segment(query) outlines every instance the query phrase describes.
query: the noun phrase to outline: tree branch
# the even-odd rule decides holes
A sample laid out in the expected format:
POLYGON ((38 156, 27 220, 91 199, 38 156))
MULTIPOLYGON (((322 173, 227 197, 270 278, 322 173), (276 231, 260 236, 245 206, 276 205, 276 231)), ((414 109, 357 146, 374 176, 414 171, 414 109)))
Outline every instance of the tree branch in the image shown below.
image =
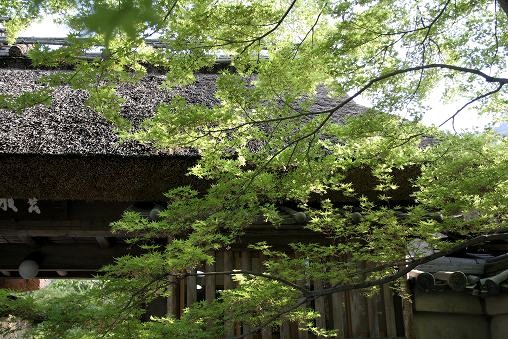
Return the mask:
MULTIPOLYGON (((300 291, 303 295, 307 295, 310 291, 307 289, 301 286, 291 282, 283 278, 278 277, 270 275, 265 273, 257 272, 246 270, 234 270, 230 271, 217 271, 209 272, 191 273, 187 273, 183 274, 183 276, 204 276, 209 275, 213 276, 220 275, 241 275, 241 274, 261 277, 266 279, 271 280, 277 281, 283 284, 294 288, 300 291)), ((177 277, 181 277, 181 275, 173 275, 177 277)))
POLYGON ((493 234, 488 234, 479 236, 468 240, 451 247, 442 251, 437 252, 431 255, 419 258, 412 261, 392 275, 387 276, 383 278, 352 284, 346 284, 317 291, 309 291, 310 297, 318 297, 340 292, 371 287, 388 283, 393 281, 405 275, 418 266, 439 258, 456 252, 468 247, 481 244, 490 241, 508 239, 508 233, 495 233, 493 234))
POLYGON ((501 82, 497 88, 493 90, 476 97, 465 104, 459 109, 451 116, 449 117, 443 122, 438 126, 441 127, 449 121, 451 120, 453 121, 458 114, 467 107, 475 102, 498 92, 502 89, 505 84, 501 82))

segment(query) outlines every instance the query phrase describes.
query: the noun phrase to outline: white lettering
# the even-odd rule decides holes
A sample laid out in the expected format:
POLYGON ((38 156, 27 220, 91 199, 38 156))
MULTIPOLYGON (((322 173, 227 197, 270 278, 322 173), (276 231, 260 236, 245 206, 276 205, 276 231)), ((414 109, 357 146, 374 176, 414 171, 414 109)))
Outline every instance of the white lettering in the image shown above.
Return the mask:
POLYGON ((38 199, 36 198, 30 198, 32 199, 28 199, 29 209, 28 207, 28 212, 31 213, 36 212, 34 213, 39 214, 41 213, 40 209, 37 205, 38 199))

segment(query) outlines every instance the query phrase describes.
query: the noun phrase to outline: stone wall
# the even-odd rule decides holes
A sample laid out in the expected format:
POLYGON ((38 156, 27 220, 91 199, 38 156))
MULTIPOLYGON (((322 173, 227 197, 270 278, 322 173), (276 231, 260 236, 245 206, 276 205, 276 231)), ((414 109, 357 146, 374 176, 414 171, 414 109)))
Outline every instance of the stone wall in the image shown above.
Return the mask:
POLYGON ((414 311, 414 324, 417 339, 445 338, 450 339, 507 339, 508 327, 508 295, 504 295, 485 297, 475 296, 464 293, 446 292, 437 292, 425 293, 417 290, 415 294, 414 311))

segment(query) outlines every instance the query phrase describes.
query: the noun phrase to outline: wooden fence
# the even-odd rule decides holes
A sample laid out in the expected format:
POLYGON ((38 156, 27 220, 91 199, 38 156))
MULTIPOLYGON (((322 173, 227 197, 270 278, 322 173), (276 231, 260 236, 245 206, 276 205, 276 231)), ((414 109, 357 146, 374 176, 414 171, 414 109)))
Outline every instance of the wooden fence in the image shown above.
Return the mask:
MULTIPOLYGON (((379 293, 369 297, 364 296, 360 291, 351 291, 338 293, 316 299, 310 306, 322 315, 316 320, 318 326, 328 329, 338 329, 338 338, 395 338, 402 337, 404 333, 400 297, 394 295, 389 285, 384 285, 379 288, 379 293)), ((203 277, 191 276, 172 285, 172 296, 167 299, 167 310, 178 318, 186 307, 197 301, 215 299, 218 290, 231 289, 235 285, 230 275, 207 275, 203 277)), ((205 272, 220 271, 227 271, 235 269, 251 270, 258 272, 262 272, 262 256, 257 252, 246 250, 232 250, 215 252, 215 263, 199 269, 205 272)), ((293 338, 316 338, 313 334, 298 330, 298 323, 285 323, 278 328, 266 328, 261 333, 247 336, 248 339, 261 338, 261 339, 274 338, 288 339, 293 338)), ((236 336, 249 333, 251 329, 241 324, 234 324, 225 336, 236 336)), ((315 281, 310 285, 314 289, 321 289, 327 286, 325 282, 315 281)))

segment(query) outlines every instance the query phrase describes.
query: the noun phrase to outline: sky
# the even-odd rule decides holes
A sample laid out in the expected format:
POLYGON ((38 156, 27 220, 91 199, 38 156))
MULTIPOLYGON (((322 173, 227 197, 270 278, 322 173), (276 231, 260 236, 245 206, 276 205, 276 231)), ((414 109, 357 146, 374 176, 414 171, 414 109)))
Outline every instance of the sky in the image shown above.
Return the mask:
MULTIPOLYGON (((434 92, 429 97, 426 103, 431 109, 426 112, 422 121, 425 124, 438 126, 461 107, 468 100, 464 98, 463 100, 457 99, 454 103, 444 104, 438 100, 444 88, 438 86, 434 92)), ((20 33, 21 37, 66 37, 68 30, 67 26, 57 24, 53 21, 55 17, 49 16, 37 22, 32 23, 30 27, 20 33)), ((475 111, 466 109, 462 111, 455 121, 455 130, 460 132, 469 130, 482 129, 492 121, 487 117, 478 115, 475 111)), ((361 97, 354 101, 360 104, 369 107, 370 103, 367 98, 361 97)), ((441 128, 447 130, 452 131, 453 127, 450 121, 441 128)), ((508 134, 508 124, 504 123, 498 128, 508 134)))

